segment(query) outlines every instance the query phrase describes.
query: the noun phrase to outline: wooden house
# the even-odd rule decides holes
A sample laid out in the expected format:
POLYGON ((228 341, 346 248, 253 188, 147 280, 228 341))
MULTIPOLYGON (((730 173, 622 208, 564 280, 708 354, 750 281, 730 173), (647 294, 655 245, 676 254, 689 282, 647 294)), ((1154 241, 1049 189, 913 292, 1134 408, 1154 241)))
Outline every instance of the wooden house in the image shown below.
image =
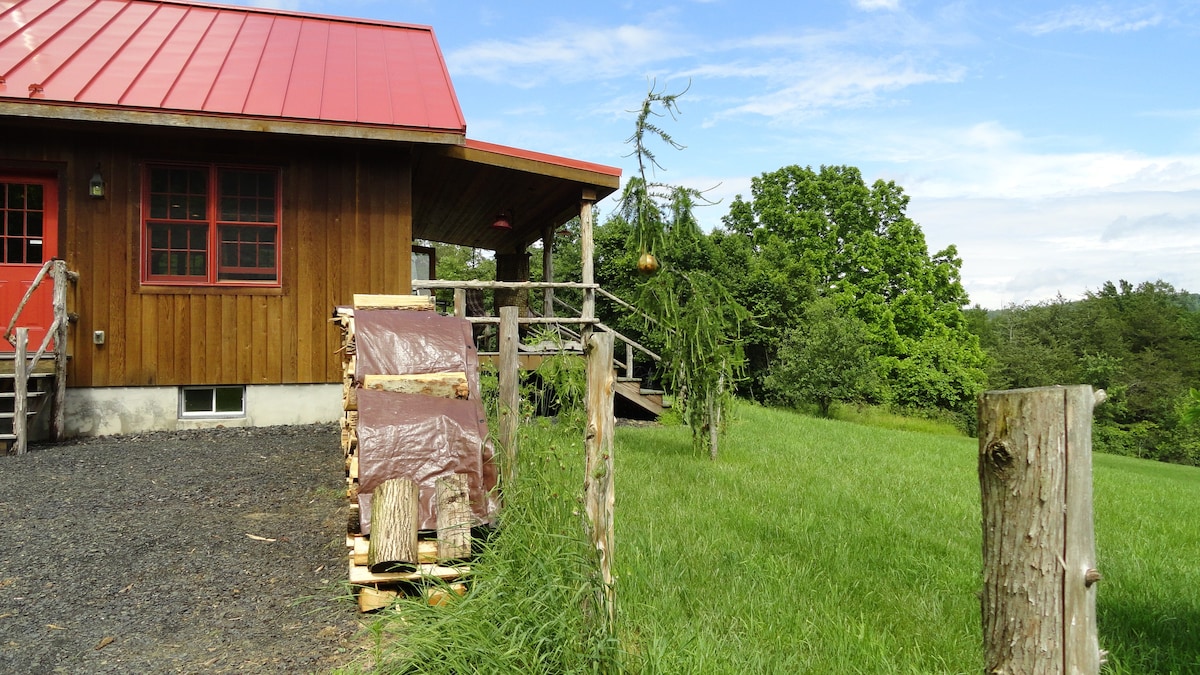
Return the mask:
MULTIPOLYGON (((429 27, 171 0, 0 0, 0 250, 0 321, 8 320, 44 261, 61 258, 77 279, 63 290, 72 320, 66 335, 65 435, 90 435, 207 425, 265 425, 335 420, 341 410, 339 333, 328 321, 332 307, 351 303, 353 293, 408 293, 412 284, 413 239, 425 239, 517 254, 619 187, 619 169, 467 139, 466 125, 434 33, 429 27), (493 227, 501 214, 509 229, 493 227)), ((27 327, 34 350, 53 319, 49 288, 40 288, 14 324, 27 327)))

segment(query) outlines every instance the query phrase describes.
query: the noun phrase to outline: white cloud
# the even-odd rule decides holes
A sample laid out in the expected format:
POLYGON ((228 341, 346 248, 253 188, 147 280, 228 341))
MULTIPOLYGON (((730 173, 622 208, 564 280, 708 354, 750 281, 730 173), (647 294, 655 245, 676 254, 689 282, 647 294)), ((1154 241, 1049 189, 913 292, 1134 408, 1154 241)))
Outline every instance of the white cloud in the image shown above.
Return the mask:
POLYGON ((890 11, 897 11, 900 7, 900 0, 854 0, 854 5, 858 8, 865 11, 885 10, 890 11))
POLYGON ((1062 31, 1121 33, 1141 30, 1158 25, 1163 21, 1163 16, 1154 9, 1147 7, 1117 9, 1107 5, 1076 5, 1046 15, 1036 22, 1021 26, 1024 30, 1034 35, 1041 35, 1062 31))
POLYGON ((936 199, 913 196, 908 214, 924 228, 931 251, 955 243, 963 260, 963 280, 972 302, 994 309, 1007 304, 1046 301, 1060 294, 1069 299, 1079 299, 1086 291, 1098 289, 1104 282, 1124 279, 1134 282, 1164 280, 1180 289, 1200 290, 1200 266, 1194 265, 1200 251, 1200 194, 1200 190, 1185 192, 1112 192, 1053 198, 954 198, 936 199), (1120 236, 1110 236, 1115 227, 1120 236))
POLYGON ((643 69, 649 64, 677 57, 685 53, 685 40, 667 30, 649 25, 622 25, 608 29, 561 24, 541 35, 509 40, 489 40, 450 52, 446 57, 448 67, 454 77, 473 76, 522 88, 538 86, 550 81, 581 82, 603 78, 626 77, 643 69))

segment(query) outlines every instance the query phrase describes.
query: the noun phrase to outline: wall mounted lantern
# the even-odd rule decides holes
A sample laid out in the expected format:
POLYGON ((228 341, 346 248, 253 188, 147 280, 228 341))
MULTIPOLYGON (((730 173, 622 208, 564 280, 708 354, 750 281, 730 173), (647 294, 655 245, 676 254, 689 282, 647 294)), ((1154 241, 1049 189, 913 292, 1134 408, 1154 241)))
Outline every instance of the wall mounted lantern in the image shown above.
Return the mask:
POLYGON ((96 169, 89 182, 88 191, 89 196, 95 199, 101 199, 105 197, 105 183, 100 171, 100 165, 97 164, 96 169))

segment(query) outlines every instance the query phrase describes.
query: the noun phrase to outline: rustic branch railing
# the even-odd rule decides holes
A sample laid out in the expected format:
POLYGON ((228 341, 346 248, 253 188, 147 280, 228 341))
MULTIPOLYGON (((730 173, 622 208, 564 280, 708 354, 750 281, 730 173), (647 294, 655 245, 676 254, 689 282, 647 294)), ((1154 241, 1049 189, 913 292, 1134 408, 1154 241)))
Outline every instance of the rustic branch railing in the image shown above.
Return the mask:
POLYGON ((78 281, 78 273, 68 271, 65 260, 51 259, 42 266, 19 303, 4 332, 4 338, 15 347, 14 370, 14 407, 13 424, 14 448, 15 454, 24 454, 28 445, 27 404, 28 381, 53 340, 54 386, 51 402, 52 416, 50 428, 51 441, 61 440, 65 433, 65 406, 68 327, 72 317, 67 313, 66 291, 67 283, 78 281), (52 303, 53 319, 40 345, 32 357, 27 357, 28 328, 16 328, 21 314, 37 289, 48 275, 53 282, 52 303))
MULTIPOLYGON (((597 293, 651 321, 655 320, 631 304, 593 284, 574 282, 525 282, 470 280, 413 280, 413 289, 453 289, 455 293, 455 313, 475 324, 501 324, 500 317, 467 315, 465 310, 466 304, 463 297, 466 290, 526 289, 580 289, 597 293)), ((517 317, 518 324, 558 325, 565 334, 582 341, 585 331, 576 332, 566 327, 570 325, 589 326, 612 335, 626 345, 624 362, 614 360, 614 366, 618 369, 624 369, 628 378, 633 376, 633 350, 640 351, 657 362, 661 361, 661 356, 603 323, 593 316, 587 316, 584 310, 572 306, 555 296, 552 303, 568 310, 575 316, 533 316, 517 317)))

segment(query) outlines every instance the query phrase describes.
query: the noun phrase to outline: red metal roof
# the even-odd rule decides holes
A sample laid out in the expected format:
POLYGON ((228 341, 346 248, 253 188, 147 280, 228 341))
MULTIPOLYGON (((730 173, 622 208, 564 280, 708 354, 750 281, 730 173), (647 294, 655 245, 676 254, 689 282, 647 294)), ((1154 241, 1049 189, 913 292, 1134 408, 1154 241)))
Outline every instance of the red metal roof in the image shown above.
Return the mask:
POLYGON ((21 99, 31 102, 115 111, 165 112, 185 115, 389 128, 450 134, 460 142, 465 133, 465 122, 433 31, 429 27, 169 0, 0 0, 0 103, 21 99))

